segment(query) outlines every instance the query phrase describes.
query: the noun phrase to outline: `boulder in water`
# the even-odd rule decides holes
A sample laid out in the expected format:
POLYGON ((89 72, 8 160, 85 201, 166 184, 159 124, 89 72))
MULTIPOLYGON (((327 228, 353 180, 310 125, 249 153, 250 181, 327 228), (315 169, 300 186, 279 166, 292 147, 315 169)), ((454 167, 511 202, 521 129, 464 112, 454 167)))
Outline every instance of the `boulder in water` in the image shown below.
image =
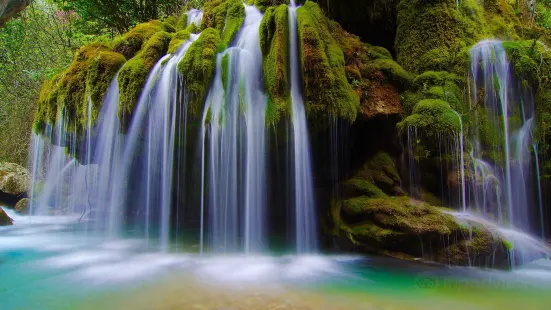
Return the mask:
POLYGON ((29 171, 25 168, 17 164, 11 163, 0 163, 0 191, 8 195, 19 196, 29 191, 31 183, 30 180, 30 175, 29 171))
POLYGON ((30 200, 31 199, 25 198, 21 200, 15 205, 15 210, 18 214, 25 215, 29 214, 30 200))
POLYGON ((1 207, 0 209, 0 226, 6 226, 13 225, 13 221, 12 220, 5 212, 1 207))

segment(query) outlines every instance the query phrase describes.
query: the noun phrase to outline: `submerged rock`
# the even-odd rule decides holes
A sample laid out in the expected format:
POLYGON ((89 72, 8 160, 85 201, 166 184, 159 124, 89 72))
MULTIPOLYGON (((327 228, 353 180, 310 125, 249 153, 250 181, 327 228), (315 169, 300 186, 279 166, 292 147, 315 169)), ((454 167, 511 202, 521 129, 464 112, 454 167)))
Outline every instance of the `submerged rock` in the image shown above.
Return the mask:
POLYGON ((0 192, 2 192, 9 195, 18 196, 25 193, 29 191, 31 183, 29 171, 25 168, 17 164, 11 163, 0 163, 0 192))
POLYGON ((6 226, 13 225, 13 221, 5 212, 1 207, 0 210, 0 226, 6 226))
POLYGON ((15 208, 14 208, 17 213, 24 215, 29 214, 30 200, 31 199, 25 198, 16 203, 15 208))

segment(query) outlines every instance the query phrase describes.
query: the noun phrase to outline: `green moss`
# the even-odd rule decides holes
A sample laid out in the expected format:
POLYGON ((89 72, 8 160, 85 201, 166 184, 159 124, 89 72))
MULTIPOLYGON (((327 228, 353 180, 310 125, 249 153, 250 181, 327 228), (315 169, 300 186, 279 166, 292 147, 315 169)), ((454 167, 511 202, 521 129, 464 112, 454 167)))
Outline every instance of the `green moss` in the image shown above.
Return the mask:
POLYGON ((166 32, 159 32, 152 36, 146 43, 143 49, 133 58, 127 62, 120 72, 118 77, 120 92, 119 117, 125 128, 132 115, 143 89, 145 83, 150 72, 160 58, 165 55, 173 35, 166 32))
POLYGON ((228 85, 229 73, 229 54, 226 53, 223 57, 222 60, 222 80, 224 89, 227 89, 228 85))
POLYGON ((380 227, 410 234, 419 235, 427 234, 446 235, 451 235, 454 230, 458 229, 458 225, 453 217, 428 204, 413 200, 408 197, 396 197, 374 198, 359 197, 346 200, 342 202, 342 210, 347 216, 369 218, 380 227))
POLYGON ((192 25, 191 25, 185 29, 177 32, 173 37, 169 44, 169 47, 167 53, 172 54, 174 54, 182 44, 186 42, 190 37, 193 32, 197 29, 193 23, 192 25))
POLYGON ((411 1, 400 1, 397 7, 397 30, 395 43, 398 61, 407 71, 418 72, 423 63, 423 56, 428 52, 434 49, 442 50, 457 45, 459 41, 466 46, 472 45, 487 35, 482 7, 473 0, 460 0, 458 9, 454 0, 433 1, 413 0, 411 1))
POLYGON ((288 8, 285 4, 280 6, 268 8, 265 13, 260 26, 260 43, 263 56, 263 68, 265 85, 267 93, 269 97, 270 108, 273 108, 268 115, 270 114, 269 121, 275 123, 279 120, 282 114, 288 113, 290 104, 290 93, 289 74, 288 70, 289 66, 289 31, 288 8))
POLYGON ((219 31, 222 41, 226 45, 230 45, 243 24, 245 17, 245 8, 242 1, 238 0, 210 0, 205 3, 202 25, 202 29, 213 28, 219 31))
POLYGON ((92 109, 91 122, 95 121, 103 102, 103 98, 109 86, 112 79, 126 60, 122 55, 111 51, 111 46, 104 43, 95 43, 81 48, 76 52, 73 62, 65 72, 44 83, 39 99, 33 127, 36 133, 40 133, 44 128, 46 124, 55 125, 58 117, 62 112, 65 116, 65 131, 78 132, 88 125, 88 100, 91 99, 92 109))
POLYGON ((154 34, 159 32, 166 31, 165 25, 162 22, 155 20, 145 23, 139 24, 126 34, 122 37, 115 40, 114 47, 114 51, 119 53, 125 56, 125 58, 129 59, 133 57, 141 50, 144 45, 154 34))
POLYGON ((187 13, 185 13, 181 15, 177 22, 176 26, 176 30, 179 31, 186 29, 188 26, 188 19, 189 17, 187 13))
POLYGON ((318 5, 313 2, 309 1, 297 10, 297 17, 301 56, 301 62, 304 84, 304 89, 307 113, 309 117, 323 117, 332 116, 354 121, 356 117, 360 101, 359 97, 347 80, 345 72, 345 62, 343 53, 340 47, 332 36, 328 28, 328 22, 318 5))
POLYGON ((422 132, 426 138, 435 138, 444 135, 452 136, 460 130, 460 120, 456 113, 454 113, 449 104, 444 101, 436 99, 425 99, 418 102, 413 109, 413 114, 404 119, 402 122, 398 123, 398 127, 402 133, 409 127, 416 128, 422 132))
POLYGON ((362 71, 362 75, 367 75, 365 76, 373 75, 375 72, 380 71, 384 73, 385 77, 389 79, 391 83, 398 86, 402 89, 408 88, 413 81, 414 77, 412 75, 391 59, 385 58, 381 58, 375 60, 362 71))
POLYGON ((183 82, 189 95, 191 96, 189 106, 190 112, 196 115, 201 112, 208 88, 212 80, 216 67, 216 56, 219 45, 222 44, 219 31, 213 28, 208 28, 202 32, 198 39, 191 45, 182 61, 178 64, 178 68, 183 76, 183 82))
POLYGON ((260 11, 265 12, 269 7, 274 6, 278 6, 284 4, 288 5, 290 1, 288 0, 254 0, 254 4, 260 11))

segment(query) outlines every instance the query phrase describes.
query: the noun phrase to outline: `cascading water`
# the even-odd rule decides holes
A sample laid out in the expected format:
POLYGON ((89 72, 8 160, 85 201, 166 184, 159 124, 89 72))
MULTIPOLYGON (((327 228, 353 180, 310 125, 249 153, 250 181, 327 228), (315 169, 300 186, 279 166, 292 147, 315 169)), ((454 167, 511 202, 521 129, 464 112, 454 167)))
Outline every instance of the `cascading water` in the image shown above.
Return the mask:
POLYGON ((470 207, 487 214, 491 214, 501 223, 511 225, 526 232, 535 232, 534 227, 540 224, 533 221, 534 213, 531 207, 536 206, 534 186, 536 177, 532 160, 532 131, 535 109, 532 93, 524 87, 516 80, 508 60, 506 52, 501 42, 489 40, 478 43, 471 51, 471 68, 473 88, 471 106, 476 113, 477 124, 471 134, 474 174, 470 207), (495 130, 494 140, 488 138, 488 133, 484 125, 495 130), (483 91, 484 99, 479 99, 479 91, 483 91), (482 109, 475 107, 481 101, 482 109))
POLYGON ((188 17, 187 26, 194 24, 198 27, 202 26, 201 25, 202 20, 203 16, 203 11, 195 9, 193 9, 186 13, 188 17))
POLYGON ((311 164, 310 144, 305 109, 300 85, 301 84, 297 21, 296 12, 297 9, 295 1, 291 1, 291 5, 289 9, 290 56, 291 72, 290 83, 291 89, 292 111, 292 129, 294 160, 294 190, 296 242, 297 252, 302 253, 315 252, 317 249, 317 243, 316 218, 313 185, 313 178, 311 164))
MULTIPOLYGON (((180 215, 173 212, 188 214, 186 204, 192 203, 191 209, 200 208, 199 251, 260 253, 268 249, 268 133, 266 121, 267 96, 264 92, 259 30, 263 14, 253 6, 245 6, 245 20, 232 46, 218 55, 215 77, 207 95, 199 135, 199 175, 189 167, 187 141, 197 137, 188 136, 187 96, 177 66, 198 35, 194 34, 173 54, 162 57, 151 70, 127 127, 119 119, 119 86, 117 76, 112 81, 95 124, 92 124, 94 102, 88 101, 88 127, 81 133, 67 133, 62 110, 55 128, 49 126, 43 137, 34 136, 32 209, 33 214, 48 213, 52 207, 61 213, 76 213, 89 232, 101 232, 109 238, 117 238, 129 233, 150 240, 158 240, 161 248, 167 251, 172 235, 178 234, 180 215), (189 184, 188 176, 200 178, 201 198, 196 202, 189 184), (172 221, 176 216, 176 226, 172 221)), ((293 3, 289 10, 290 24, 290 78, 292 109, 287 140, 290 170, 287 175, 290 182, 289 202, 293 209, 295 244, 297 253, 310 253, 318 250, 312 167, 305 107, 302 96, 296 13, 297 6, 293 3)), ((188 25, 201 23, 202 11, 188 11, 188 25)))
POLYGON ((266 140, 266 123, 265 119, 267 97, 262 91, 262 59, 259 40, 259 28, 262 17, 261 12, 253 6, 246 6, 245 11, 246 16, 243 27, 237 36, 235 45, 218 56, 216 74, 213 86, 208 95, 203 116, 202 141, 202 152, 203 178, 205 186, 202 201, 201 249, 204 250, 204 226, 209 225, 209 248, 214 251, 233 252, 241 249, 247 253, 262 251, 266 246, 266 163, 267 159, 266 140), (204 217, 207 204, 209 214, 207 223, 204 217))

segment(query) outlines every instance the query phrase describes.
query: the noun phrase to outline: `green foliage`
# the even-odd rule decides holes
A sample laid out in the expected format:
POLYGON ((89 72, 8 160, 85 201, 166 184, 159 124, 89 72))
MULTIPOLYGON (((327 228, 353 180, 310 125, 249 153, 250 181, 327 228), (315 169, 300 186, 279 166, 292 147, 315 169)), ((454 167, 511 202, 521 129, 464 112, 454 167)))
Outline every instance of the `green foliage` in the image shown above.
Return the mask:
POLYGON ((82 45, 88 44, 92 37, 81 32, 80 26, 90 24, 80 19, 76 14, 60 13, 55 5, 35 1, 25 10, 16 17, 5 24, 0 30, 0 129, 0 162, 14 162, 26 166, 32 127, 36 105, 44 79, 50 79, 63 70, 70 64, 75 50, 82 45))
POLYGON ((289 66, 289 30, 288 9, 287 5, 281 5, 277 7, 269 7, 265 13, 260 26, 260 43, 263 56, 263 65, 264 79, 270 103, 269 107, 273 108, 268 115, 267 121, 270 123, 277 123, 282 114, 288 113, 290 104, 290 93, 289 74, 288 70, 289 66))
POLYGON ((95 22, 104 28, 123 34, 131 27, 137 24, 170 16, 181 11, 184 6, 187 6, 190 1, 172 0, 146 0, 142 1, 128 0, 109 1, 97 0, 73 0, 69 1, 63 0, 52 0, 57 3, 66 11, 76 12, 81 17, 86 20, 95 22))
POLYGON ((305 98, 308 116, 313 118, 330 116, 343 118, 351 121, 355 120, 360 102, 359 97, 347 80, 344 66, 345 62, 343 52, 331 34, 328 27, 329 23, 318 5, 309 0, 305 5, 297 9, 297 19, 298 25, 305 98))
POLYGON ((223 45, 219 31, 213 28, 207 28, 201 34, 197 40, 191 45, 182 61, 178 64, 178 68, 183 76, 183 82, 188 92, 191 97, 189 105, 190 112, 196 116, 202 109, 206 94, 211 83, 216 67, 216 57, 219 47, 223 45))
POLYGON ((146 43, 141 51, 133 58, 128 61, 121 70, 118 77, 120 92, 120 100, 118 113, 124 128, 126 127, 142 92, 144 85, 151 70, 159 59, 166 54, 172 35, 166 32, 158 32, 151 37, 146 43))

